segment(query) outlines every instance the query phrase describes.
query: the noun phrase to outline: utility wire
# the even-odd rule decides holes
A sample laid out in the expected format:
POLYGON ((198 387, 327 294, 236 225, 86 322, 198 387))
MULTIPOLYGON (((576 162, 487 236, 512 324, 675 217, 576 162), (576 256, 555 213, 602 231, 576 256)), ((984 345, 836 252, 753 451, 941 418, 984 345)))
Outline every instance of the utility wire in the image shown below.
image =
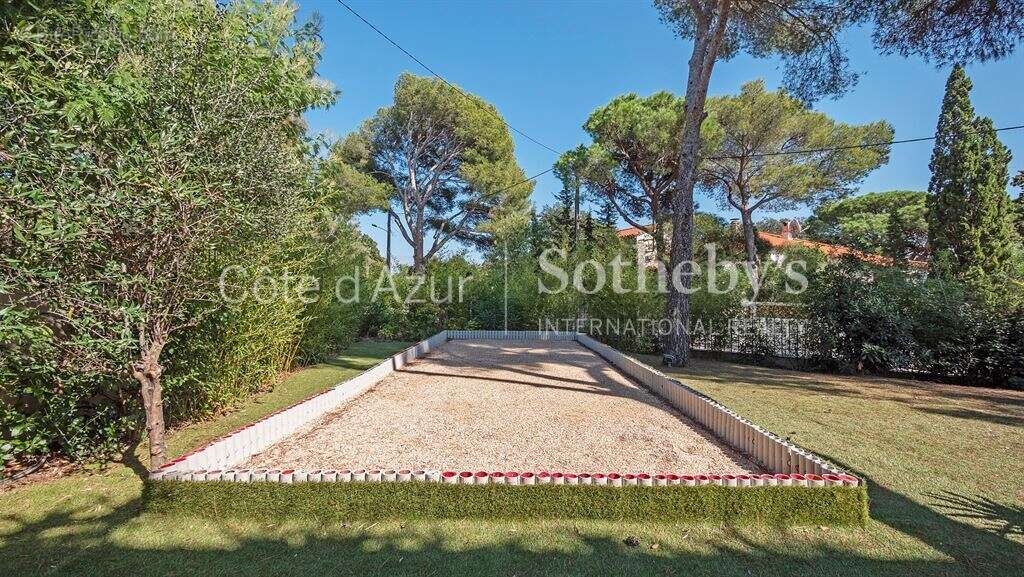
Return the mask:
POLYGON ((503 188, 495 192, 494 194, 499 194, 503 192, 507 191, 534 180, 543 175, 553 171, 555 169, 552 167, 527 178, 512 185, 503 188))
MULTIPOLYGON (((341 5, 369 27, 395 47, 406 55, 435 77, 471 101, 476 102, 472 97, 460 88, 450 82, 417 57, 403 47, 377 27, 357 12, 342 0, 337 1, 341 5)), ((489 107, 483 105, 483 109, 499 120, 505 123, 511 130, 534 143, 557 155, 561 154, 559 151, 541 142, 522 131, 514 127, 502 118, 493 110, 489 107)))
MULTIPOLYGON (((897 144, 920 142, 924 141, 935 140, 936 136, 924 137, 889 141, 877 143, 872 143, 842 146, 838 147, 814 149, 760 153, 748 155, 747 158, 754 157, 774 156, 794 154, 806 154, 849 149, 879 147, 897 144)), ((554 170, 552 167, 527 178, 517 183, 499 190, 498 192, 503 192, 536 179, 537 178, 554 170)), ((994 128, 995 132, 1024 129, 1024 125, 1017 125, 1008 127, 994 128)), ((715 160, 738 159, 743 157, 737 156, 717 156, 715 157, 709 157, 705 160, 715 160)))
MULTIPOLYGON (((769 152, 746 155, 745 158, 768 157, 801 154, 809 154, 863 148, 871 148, 935 140, 936 136, 916 138, 824 148, 769 152)), ((413 54, 407 50, 352 8, 343 0, 337 0, 339 4, 383 38, 435 77, 471 101, 476 102, 471 96, 459 87, 450 82, 413 54)), ((556 155, 561 155, 559 151, 541 142, 511 125, 489 107, 483 106, 484 110, 507 125, 514 132, 556 155)), ((548 169, 511 186, 504 188, 500 192, 519 186, 553 170, 548 169)), ((724 155, 705 158, 708 160, 733 160, 745 157, 738 155, 724 155)), ((997 132, 1022 129, 1024 125, 1018 125, 993 129, 997 132)))
MULTIPOLYGON (((887 146, 898 144, 919 142, 935 140, 936 136, 924 137, 889 141, 885 142, 860 144, 826 148, 771 152, 750 154, 745 156, 731 155, 708 157, 707 160, 721 160, 788 155, 795 154, 808 154, 860 148, 869 148, 887 146)), ((1024 125, 1017 125, 1008 127, 994 128, 995 132, 1023 129, 1024 125)), ((975 133, 978 131, 971 131, 975 133)))

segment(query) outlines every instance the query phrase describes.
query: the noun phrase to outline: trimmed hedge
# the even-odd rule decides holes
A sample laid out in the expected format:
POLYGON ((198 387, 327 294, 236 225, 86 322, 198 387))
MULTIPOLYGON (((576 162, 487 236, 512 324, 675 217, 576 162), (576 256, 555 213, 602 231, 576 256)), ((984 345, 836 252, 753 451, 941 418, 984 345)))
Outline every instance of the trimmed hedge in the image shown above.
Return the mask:
POLYGON ((811 488, 779 487, 732 488, 715 486, 621 487, 546 485, 529 487, 500 485, 471 486, 413 482, 391 483, 305 483, 297 484, 171 481, 147 481, 144 492, 144 509, 159 513, 184 513, 202 517, 277 520, 284 518, 351 519, 527 519, 550 518, 677 521, 745 524, 863 526, 869 514, 866 486, 811 488))

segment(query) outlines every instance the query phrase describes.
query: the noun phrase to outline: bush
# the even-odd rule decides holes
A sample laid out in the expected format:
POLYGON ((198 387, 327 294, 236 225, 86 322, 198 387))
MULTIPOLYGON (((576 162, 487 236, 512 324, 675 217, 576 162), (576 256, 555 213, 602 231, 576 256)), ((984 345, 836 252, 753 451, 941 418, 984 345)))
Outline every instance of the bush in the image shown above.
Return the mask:
POLYGON ((868 268, 853 260, 842 260, 830 264, 812 276, 806 297, 813 323, 819 357, 822 362, 839 370, 884 372, 917 368, 918 348, 913 337, 914 327, 910 312, 913 301, 913 283, 900 271, 868 268))
POLYGON ((912 372, 953 378, 965 384, 1008 386, 1024 376, 1024 319, 1021 308, 993 307, 990 300, 975 300, 969 286, 955 280, 913 277, 895 268, 876 268, 859 261, 845 260, 831 263, 813 275, 805 297, 813 324, 813 333, 819 361, 828 368, 841 371, 912 372))

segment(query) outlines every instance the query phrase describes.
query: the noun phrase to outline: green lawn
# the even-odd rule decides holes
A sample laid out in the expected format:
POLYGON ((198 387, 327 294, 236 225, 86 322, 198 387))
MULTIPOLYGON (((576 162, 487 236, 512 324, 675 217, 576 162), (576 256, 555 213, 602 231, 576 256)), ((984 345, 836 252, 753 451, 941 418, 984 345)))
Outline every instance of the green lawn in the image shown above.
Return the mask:
MULTIPOLYGON (((0 494, 0 574, 9 575, 401 575, 869 575, 1015 575, 1024 572, 1024 393, 955 387, 876 378, 847 378, 700 361, 678 376, 755 421, 869 478, 873 519, 866 529, 743 527, 644 522, 520 521, 323 522, 315 518, 281 521, 222 521, 140 512, 140 482, 130 467, 120 466, 0 494), (630 548, 622 542, 628 536, 638 537, 641 546, 630 548)), ((298 373, 277 389, 224 418, 179 430, 170 439, 171 453, 177 453, 346 378, 403 345, 360 344, 333 362, 298 373)))

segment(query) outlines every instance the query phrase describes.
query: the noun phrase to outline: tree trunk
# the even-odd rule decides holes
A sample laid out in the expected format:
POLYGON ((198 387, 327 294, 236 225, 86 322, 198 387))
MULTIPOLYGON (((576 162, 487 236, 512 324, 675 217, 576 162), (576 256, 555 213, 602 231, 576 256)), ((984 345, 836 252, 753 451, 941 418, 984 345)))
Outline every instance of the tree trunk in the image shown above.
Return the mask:
POLYGON ((660 216, 654 220, 652 233, 655 243, 655 253, 657 261, 667 264, 664 257, 670 253, 668 245, 670 239, 666 239, 666 226, 667 222, 665 218, 660 216))
POLYGON ((675 212, 669 263, 669 289, 666 316, 669 321, 669 330, 664 347, 663 364, 670 366, 685 366, 689 362, 690 346, 689 324, 690 306, 688 291, 691 285, 690 271, 680 271, 680 287, 676 286, 675 271, 687 261, 692 260, 693 254, 692 238, 693 216, 692 179, 689 186, 690 194, 680 194, 686 187, 678 191, 673 203, 675 212))
POLYGON ((574 192, 574 212, 573 216, 574 222, 574 231, 573 246, 576 247, 579 241, 580 223, 580 187, 577 185, 574 192))
POLYGON ((154 336, 152 341, 140 351, 140 358, 133 366, 132 375, 140 384, 146 418, 146 427, 149 440, 150 464, 151 470, 159 469, 166 461, 165 434, 165 427, 163 410, 161 378, 163 368, 158 361, 166 340, 166 335, 159 334, 154 336))
POLYGON ((423 243, 422 234, 416 238, 414 249, 412 273, 423 274, 425 270, 423 243))
POLYGON ((421 207, 416 218, 416 227, 413 233, 414 246, 413 263, 412 271, 417 274, 421 274, 425 273, 424 233, 424 225, 423 210, 421 207))
POLYGON ((693 193, 696 181, 701 144, 700 137, 701 126, 706 115, 704 109, 711 75, 729 16, 730 0, 721 0, 710 21, 698 26, 692 53, 688 65, 688 76, 684 107, 684 123, 679 154, 678 172, 676 178, 677 188, 672 199, 673 213, 673 226, 669 265, 669 292, 666 307, 666 317, 669 322, 669 331, 664 342, 663 365, 680 367, 688 365, 690 354, 689 318, 690 314, 689 290, 691 285, 691 270, 680 271, 680 281, 678 288, 673 279, 676 270, 693 258, 693 193))
POLYGON ((740 211, 741 215, 747 260, 752 266, 757 267, 757 253, 755 241, 754 225, 752 219, 752 211, 743 206, 740 211))

